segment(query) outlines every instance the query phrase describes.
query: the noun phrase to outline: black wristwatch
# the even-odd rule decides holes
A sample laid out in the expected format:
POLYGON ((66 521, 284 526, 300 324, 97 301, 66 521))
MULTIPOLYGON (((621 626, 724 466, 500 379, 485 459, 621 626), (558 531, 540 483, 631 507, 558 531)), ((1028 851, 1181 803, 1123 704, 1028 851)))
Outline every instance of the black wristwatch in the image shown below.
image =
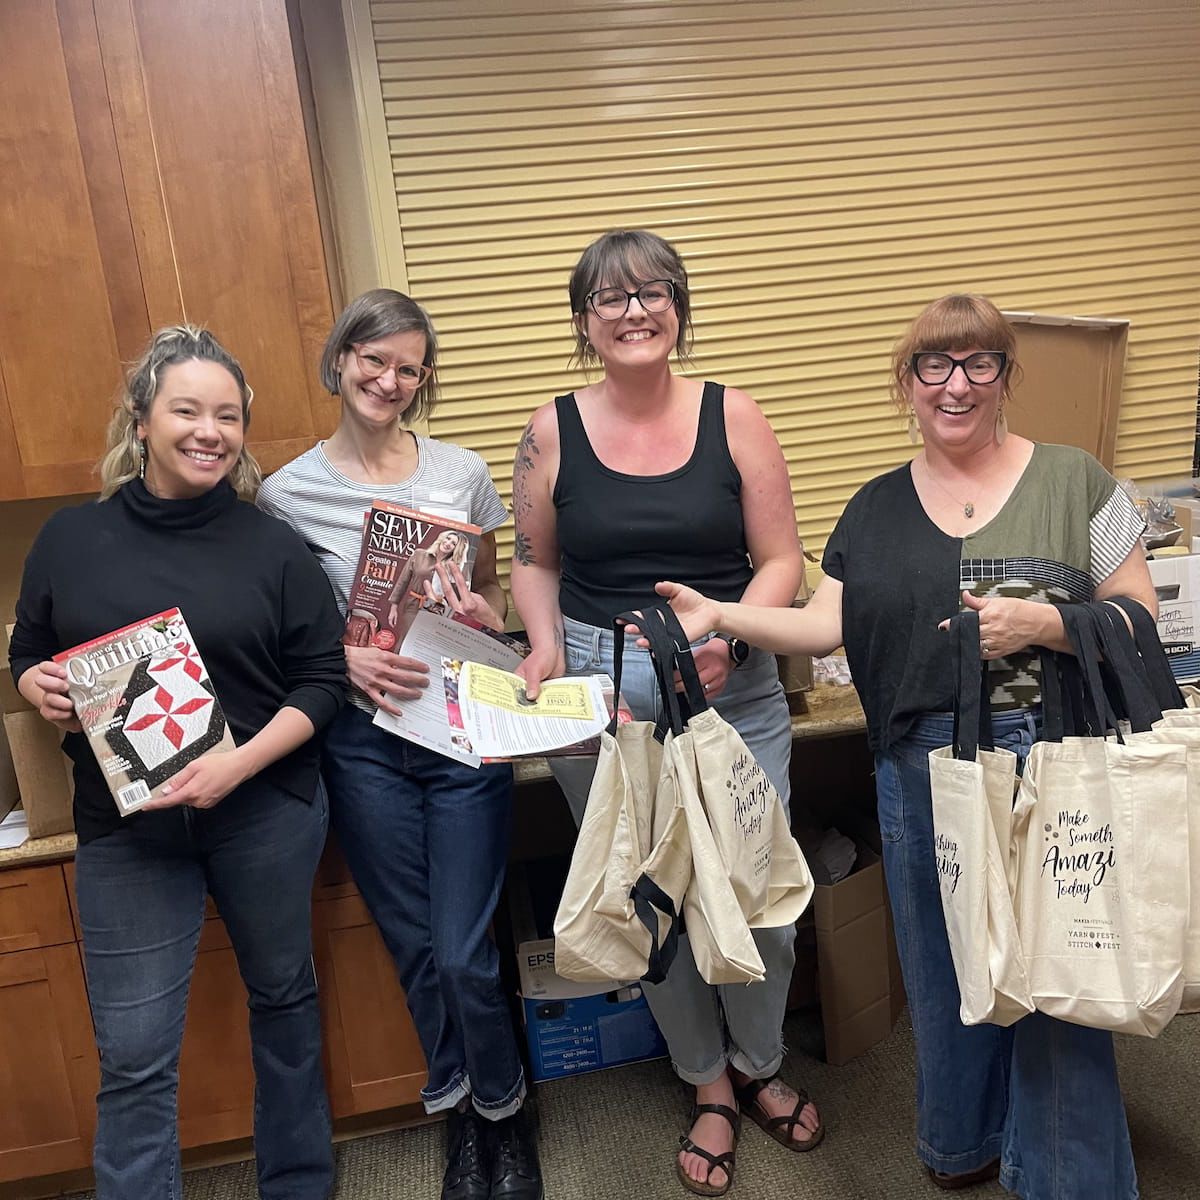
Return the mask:
POLYGON ((741 667, 748 659, 751 649, 750 645, 739 639, 729 635, 719 633, 714 635, 728 645, 733 670, 741 667))

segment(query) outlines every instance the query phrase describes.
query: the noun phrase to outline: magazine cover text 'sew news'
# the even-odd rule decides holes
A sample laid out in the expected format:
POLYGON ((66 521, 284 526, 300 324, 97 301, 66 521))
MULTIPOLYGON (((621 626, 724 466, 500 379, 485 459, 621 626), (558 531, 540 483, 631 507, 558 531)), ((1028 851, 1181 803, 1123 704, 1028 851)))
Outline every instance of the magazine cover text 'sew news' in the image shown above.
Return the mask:
POLYGON ((53 656, 66 667, 69 691, 77 714, 121 815, 129 815, 162 793, 162 785, 202 754, 233 750, 235 746, 220 705, 186 623, 179 609, 168 610, 53 656))
POLYGON ((399 650, 418 611, 424 609, 445 615, 450 607, 441 601, 443 587, 437 565, 456 563, 469 585, 482 527, 375 500, 365 517, 362 549, 348 599, 346 631, 342 641, 349 646, 374 646, 391 651, 399 650))

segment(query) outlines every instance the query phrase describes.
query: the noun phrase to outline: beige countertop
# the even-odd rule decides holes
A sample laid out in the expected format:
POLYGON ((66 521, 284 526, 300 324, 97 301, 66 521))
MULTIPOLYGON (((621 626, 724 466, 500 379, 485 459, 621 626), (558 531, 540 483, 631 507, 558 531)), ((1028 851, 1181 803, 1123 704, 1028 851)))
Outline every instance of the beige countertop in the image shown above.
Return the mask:
MULTIPOLYGON (((790 698, 794 703, 803 700, 805 710, 792 713, 792 738, 800 740, 836 737, 860 732, 865 729, 865 720, 857 694, 852 687, 817 682, 811 691, 797 694, 790 698)), ((75 852, 76 840, 74 834, 60 834, 31 840, 16 848, 0 850, 0 869, 11 869, 70 859, 75 852)), ((516 783, 524 783, 549 779, 551 775, 546 758, 531 758, 518 761, 515 765, 516 783)))

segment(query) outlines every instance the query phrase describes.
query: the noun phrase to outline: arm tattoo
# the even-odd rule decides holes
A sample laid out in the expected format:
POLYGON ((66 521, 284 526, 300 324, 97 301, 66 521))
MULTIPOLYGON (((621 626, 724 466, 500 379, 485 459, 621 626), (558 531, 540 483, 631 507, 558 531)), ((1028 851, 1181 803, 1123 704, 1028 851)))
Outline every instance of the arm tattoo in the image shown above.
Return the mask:
POLYGON ((533 552, 529 537, 518 527, 515 532, 514 554, 518 562, 523 566, 536 565, 536 558, 533 552))
POLYGON ((532 514, 533 504, 529 474, 535 467, 535 456, 540 455, 540 451, 536 444, 531 421, 525 428, 515 453, 513 479, 513 511, 515 528, 514 541, 514 555, 518 563, 524 566, 537 565, 530 536, 522 530, 522 519, 532 514))
POLYGON ((513 480, 513 495, 514 517, 518 519, 532 510, 532 501, 530 495, 529 473, 536 467, 535 457, 541 454, 536 444, 531 422, 524 430, 515 454, 513 480))

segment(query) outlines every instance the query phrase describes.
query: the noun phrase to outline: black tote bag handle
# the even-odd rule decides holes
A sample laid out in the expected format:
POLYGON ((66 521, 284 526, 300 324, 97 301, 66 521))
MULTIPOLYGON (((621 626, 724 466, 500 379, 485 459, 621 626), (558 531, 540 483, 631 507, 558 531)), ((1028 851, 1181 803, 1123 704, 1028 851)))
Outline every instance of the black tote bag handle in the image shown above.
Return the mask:
POLYGON ((661 742, 668 730, 677 734, 683 731, 684 717, 673 684, 675 645, 663 621, 663 609, 667 606, 663 603, 650 605, 639 611, 628 611, 617 615, 613 620, 614 640, 614 712, 608 727, 609 734, 615 733, 622 675, 626 623, 636 625, 648 642, 656 680, 663 706, 658 715, 655 735, 661 742))
POLYGON ((989 672, 981 657, 980 648, 979 614, 974 610, 965 610, 951 617, 948 628, 954 677, 954 720, 952 742, 954 758, 975 761, 978 749, 994 749, 992 734, 989 672))
POLYGON ((1182 694, 1158 635, 1156 623, 1145 608, 1134 599, 1123 596, 1113 596, 1101 602, 1110 607, 1115 606, 1127 615, 1133 630, 1133 638, 1156 701, 1161 710, 1183 707, 1184 703, 1182 694))
POLYGON ((1103 602, 1089 604, 1098 632, 1098 638, 1108 670, 1104 673, 1107 685, 1119 694, 1122 712, 1134 732, 1146 732, 1162 717, 1162 710, 1146 662, 1139 654, 1129 629, 1117 608, 1103 602))
MULTIPOLYGON (((656 723, 655 736, 661 742, 669 729, 677 734, 683 731, 683 717, 673 682, 675 652, 674 643, 663 621, 663 605, 652 605, 639 612, 631 611, 620 614, 614 619, 614 715, 608 728, 610 734, 615 733, 617 701, 619 697, 626 623, 635 624, 648 642, 656 680, 663 703, 656 723)), ((651 983, 662 983, 676 956, 682 925, 682 913, 677 910, 671 898, 653 879, 643 872, 631 886, 630 895, 636 917, 651 936, 646 970, 641 979, 651 983), (668 919, 667 933, 659 942, 659 913, 668 919)))
MULTIPOLYGON (((1118 720, 1104 687, 1100 670, 1101 648, 1098 620, 1090 605, 1082 604, 1056 605, 1059 610, 1065 634, 1075 653, 1078 681, 1072 686, 1082 691, 1086 728, 1074 730, 1078 735, 1104 737, 1109 730, 1114 731, 1118 741, 1123 742, 1118 720)), ((1065 684, 1072 679, 1074 671, 1070 663, 1070 656, 1058 656, 1060 660, 1060 678, 1065 684)), ((1064 702, 1069 698, 1064 693, 1064 702)))
POLYGON ((698 672, 690 644, 674 610, 664 603, 661 612, 665 627, 674 647, 674 667, 679 673, 683 687, 683 701, 686 708, 685 719, 705 711, 709 706, 698 672))

